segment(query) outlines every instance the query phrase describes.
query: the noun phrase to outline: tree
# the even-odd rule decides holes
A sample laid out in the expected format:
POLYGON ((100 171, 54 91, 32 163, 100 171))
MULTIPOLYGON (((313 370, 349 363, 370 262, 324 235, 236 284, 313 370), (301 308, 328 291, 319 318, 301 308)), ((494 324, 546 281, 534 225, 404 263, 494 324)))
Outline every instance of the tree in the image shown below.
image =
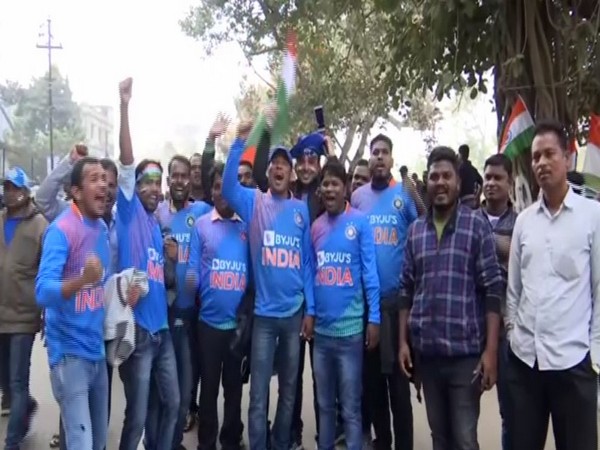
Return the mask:
MULTIPOLYGON (((8 157, 13 165, 18 165, 26 169, 33 178, 38 180, 44 178, 47 172, 47 158, 49 154, 48 101, 48 73, 41 77, 34 78, 29 86, 25 88, 14 82, 8 82, 0 87, 0 95, 3 102, 10 106, 15 105, 14 131, 8 134, 7 138, 8 148, 8 157)), ((62 76, 57 68, 53 68, 53 81, 52 85, 53 101, 53 140, 55 156, 61 156, 67 153, 73 145, 84 138, 84 134, 80 124, 80 113, 78 105, 72 100, 72 93, 67 79, 62 76)))
MULTIPOLYGON (((357 160, 361 158, 370 130, 377 119, 391 114, 398 124, 404 123, 398 115, 405 108, 398 105, 394 110, 391 106, 388 86, 384 85, 380 67, 386 67, 393 63, 392 54, 385 45, 387 14, 377 11, 374 1, 356 2, 353 8, 339 9, 335 2, 320 0, 291 2, 284 0, 232 1, 206 0, 192 8, 181 24, 184 32, 202 42, 209 54, 218 44, 233 40, 238 42, 250 62, 260 55, 267 55, 270 74, 279 74, 280 55, 284 51, 286 31, 293 28, 298 37, 298 88, 291 107, 294 129, 289 138, 293 142, 300 132, 307 133, 315 128, 313 108, 318 105, 324 105, 327 125, 333 131, 345 130, 345 138, 339 144, 339 155, 342 160, 349 160, 349 153, 358 140, 358 149, 353 159, 357 160)), ((242 94, 245 102, 256 93, 249 91, 242 94)), ((413 104, 423 97, 421 93, 413 92, 413 104)), ((267 89, 275 90, 275 83, 268 80, 267 89)))

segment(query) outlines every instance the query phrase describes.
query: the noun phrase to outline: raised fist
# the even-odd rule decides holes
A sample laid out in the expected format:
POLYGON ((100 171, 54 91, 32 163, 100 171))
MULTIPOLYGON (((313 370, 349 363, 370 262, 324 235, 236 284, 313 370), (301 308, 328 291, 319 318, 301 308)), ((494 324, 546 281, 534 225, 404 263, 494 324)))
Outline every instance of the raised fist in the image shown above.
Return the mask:
POLYGON ((72 164, 83 158, 87 156, 88 156, 88 149, 86 145, 82 144, 76 144, 72 149, 69 155, 72 164))
POLYGON ((126 103, 126 104, 130 102, 132 90, 132 85, 133 79, 130 77, 119 83, 119 90, 121 102, 126 103))
POLYGON ((86 259, 82 277, 85 285, 91 284, 95 284, 101 281, 102 277, 103 271, 102 265, 100 259, 94 254, 90 254, 86 259))

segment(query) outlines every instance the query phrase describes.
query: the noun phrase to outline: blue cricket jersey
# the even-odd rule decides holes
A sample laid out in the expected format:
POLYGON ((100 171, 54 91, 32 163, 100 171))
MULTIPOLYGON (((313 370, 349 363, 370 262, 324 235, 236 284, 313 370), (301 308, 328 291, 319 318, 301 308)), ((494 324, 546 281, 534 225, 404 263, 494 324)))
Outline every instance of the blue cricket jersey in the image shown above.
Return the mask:
POLYGON ((246 224, 236 215, 227 219, 220 216, 214 208, 211 213, 202 216, 196 223, 193 234, 190 254, 189 269, 195 275, 201 298, 201 304, 198 319, 213 327, 222 330, 228 330, 236 328, 236 314, 247 286, 249 274, 248 236, 246 224))
POLYGON ((361 211, 367 215, 373 234, 375 245, 381 292, 381 298, 398 294, 400 286, 400 277, 404 256, 404 250, 406 243, 408 227, 417 217, 416 205, 410 195, 401 184, 392 179, 387 188, 380 190, 374 189, 370 183, 360 187, 353 193, 351 202, 353 207, 361 211))
POLYGON ((178 253, 176 267, 176 297, 173 305, 176 309, 185 310, 195 307, 195 293, 190 291, 186 286, 186 275, 190 251, 190 243, 196 221, 199 217, 210 211, 210 206, 202 201, 192 202, 188 202, 185 207, 178 211, 174 210, 169 201, 164 201, 158 207, 155 213, 162 230, 170 229, 168 234, 176 240, 178 244, 178 253))
POLYGON ((49 363, 51 367, 58 363, 63 356, 76 356, 86 360, 97 361, 105 358, 104 331, 104 285, 110 263, 110 255, 107 225, 102 219, 91 220, 83 217, 74 204, 59 215, 48 228, 44 237, 41 260, 36 281, 36 296, 38 305, 45 308, 45 328, 49 363), (65 299, 62 294, 62 285, 64 280, 76 278, 82 274, 88 254, 95 254, 101 261, 104 272, 101 280, 93 285, 86 285, 71 298, 65 299))
POLYGON ((159 224, 154 214, 147 212, 143 206, 135 190, 135 169, 133 165, 127 166, 121 165, 119 171, 119 190, 116 205, 116 220, 117 234, 120 240, 118 248, 119 259, 118 264, 119 272, 129 268, 134 268, 143 271, 147 274, 149 286, 149 293, 140 299, 134 309, 136 324, 152 334, 168 328, 167 303, 166 291, 164 281, 164 260, 163 241, 159 224))
POLYGON ((315 220, 311 231, 317 265, 315 280, 315 308, 316 312, 315 331, 320 334, 333 337, 347 337, 362 333, 365 302, 365 295, 368 302, 368 322, 376 324, 380 323, 380 311, 379 307, 380 293, 373 236, 366 216, 348 205, 345 211, 338 216, 334 216, 324 213, 315 220))
POLYGON ((285 198, 274 196, 269 192, 263 193, 256 189, 246 188, 239 183, 237 177, 238 166, 245 146, 244 140, 236 139, 232 145, 223 175, 223 195, 229 204, 248 226, 252 269, 256 287, 255 314, 260 316, 281 318, 290 317, 298 311, 305 300, 307 315, 314 315, 314 267, 308 210, 306 203, 293 197, 285 198))

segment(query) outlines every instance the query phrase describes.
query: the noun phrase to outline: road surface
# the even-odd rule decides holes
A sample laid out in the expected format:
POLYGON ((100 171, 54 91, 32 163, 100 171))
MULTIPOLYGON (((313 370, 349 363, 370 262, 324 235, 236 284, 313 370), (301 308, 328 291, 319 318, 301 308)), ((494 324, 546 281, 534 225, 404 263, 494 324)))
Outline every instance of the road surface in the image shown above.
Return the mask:
MULTIPOLYGON (((58 408, 51 393, 46 353, 38 338, 33 351, 31 373, 31 387, 32 393, 39 403, 40 407, 33 424, 31 434, 22 445, 21 450, 46 450, 52 434, 56 432, 58 425, 58 408)), ((481 449, 490 450, 501 450, 500 441, 500 421, 495 391, 485 394, 482 400, 482 409, 479 424, 479 440, 481 449)), ((307 360, 304 376, 305 384, 303 404, 304 436, 304 445, 307 450, 314 449, 315 422, 312 407, 313 402, 310 366, 307 360)), ((124 404, 123 390, 119 377, 115 373, 112 403, 112 414, 108 450, 118 449, 118 443, 123 418, 124 404)), ((413 401, 415 428, 415 450, 431 450, 431 441, 425 413, 424 405, 419 405, 415 397, 413 401)), ((184 444, 188 450, 195 450, 196 446, 195 432, 186 434, 184 444)), ((248 401, 248 387, 245 386, 242 409, 244 423, 247 419, 248 401)), ((277 395, 276 379, 274 377, 271 385, 272 413, 274 412, 277 395)), ((4 446, 7 418, 2 418, 0 422, 0 444, 4 446)), ((551 432, 545 450, 555 450, 551 432)), ((222 405, 218 407, 221 413, 222 405)), ((143 445, 138 448, 143 450, 143 445)))

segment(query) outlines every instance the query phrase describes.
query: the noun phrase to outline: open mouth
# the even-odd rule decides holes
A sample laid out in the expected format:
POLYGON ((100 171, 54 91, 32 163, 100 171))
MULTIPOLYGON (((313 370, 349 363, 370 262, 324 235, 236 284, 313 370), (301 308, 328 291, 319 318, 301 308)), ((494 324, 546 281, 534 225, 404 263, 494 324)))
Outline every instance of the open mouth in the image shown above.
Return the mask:
POLYGON ((274 174, 274 180, 280 182, 284 180, 284 176, 281 174, 274 174))

